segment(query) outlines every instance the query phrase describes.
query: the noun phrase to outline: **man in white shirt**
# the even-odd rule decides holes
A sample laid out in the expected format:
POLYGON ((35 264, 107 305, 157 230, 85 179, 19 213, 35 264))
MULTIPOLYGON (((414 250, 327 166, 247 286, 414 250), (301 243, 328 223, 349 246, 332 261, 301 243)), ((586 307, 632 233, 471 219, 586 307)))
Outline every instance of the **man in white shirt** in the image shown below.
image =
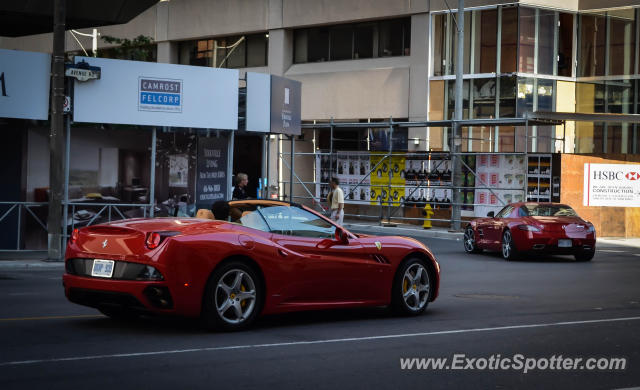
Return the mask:
POLYGON ((339 179, 333 177, 330 181, 330 185, 332 190, 328 197, 329 202, 329 206, 331 210, 331 219, 335 221, 340 225, 344 224, 343 223, 344 213, 344 195, 343 191, 339 186, 339 179))

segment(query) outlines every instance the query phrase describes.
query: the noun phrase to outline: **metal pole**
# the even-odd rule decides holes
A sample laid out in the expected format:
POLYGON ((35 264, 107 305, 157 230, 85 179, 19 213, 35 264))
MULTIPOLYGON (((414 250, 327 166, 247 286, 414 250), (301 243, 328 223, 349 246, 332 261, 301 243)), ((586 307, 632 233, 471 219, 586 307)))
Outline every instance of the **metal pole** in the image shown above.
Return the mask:
MULTIPOLYGON (((457 37, 457 51, 455 65, 456 71, 455 94, 455 107, 453 127, 452 142, 453 153, 452 154, 452 185, 456 187, 456 180, 459 180, 462 174, 460 159, 461 145, 461 129, 460 122, 463 117, 463 93, 464 29, 464 0, 458 0, 457 23, 458 36, 457 37)), ((451 219, 451 226, 452 230, 459 230, 461 226, 460 220, 461 214, 461 198, 459 189, 452 189, 452 195, 453 201, 451 219)))
POLYGON ((150 206, 149 217, 152 218, 154 217, 155 207, 155 176, 156 154, 156 134, 157 130, 154 126, 152 131, 151 150, 151 158, 150 177, 150 181, 149 202, 150 206))
MULTIPOLYGON (((64 176, 65 180, 64 185, 64 201, 63 224, 63 236, 66 242, 68 235, 68 216, 69 188, 69 179, 70 157, 70 139, 71 135, 70 124, 70 117, 69 113, 66 117, 66 136, 65 155, 64 176)), ((65 254, 66 250, 66 245, 63 245, 61 260, 62 260, 65 254)))
POLYGON ((295 135, 291 135, 290 138, 291 145, 290 152, 290 183, 289 190, 290 188, 289 201, 293 203, 293 189, 294 179, 293 181, 294 173, 294 169, 295 159, 294 155, 295 151, 295 135))
POLYGON ((389 146, 388 174, 387 203, 387 226, 391 226, 391 204, 393 197, 391 191, 391 184, 393 172, 393 167, 392 165, 393 161, 392 157, 393 149, 393 128, 392 119, 390 119, 389 134, 388 138, 389 146))
POLYGON ((266 155, 265 153, 266 161, 266 176, 265 174, 266 182, 265 197, 269 199, 269 193, 270 179, 269 181, 270 173, 270 143, 271 135, 266 133, 265 137, 266 149, 266 155))
POLYGON ((63 168, 62 153, 64 145, 64 137, 63 132, 64 126, 63 109, 65 93, 64 88, 65 27, 66 11, 66 0, 55 0, 53 16, 53 49, 52 80, 51 119, 51 126, 49 138, 50 160, 49 187, 49 206, 47 223, 48 237, 48 258, 54 260, 59 260, 61 256, 61 237, 63 182, 62 184, 63 168))
POLYGON ((227 168, 227 199, 232 200, 232 189, 231 191, 232 183, 233 165, 234 153, 235 131, 231 130, 230 132, 228 145, 227 168))

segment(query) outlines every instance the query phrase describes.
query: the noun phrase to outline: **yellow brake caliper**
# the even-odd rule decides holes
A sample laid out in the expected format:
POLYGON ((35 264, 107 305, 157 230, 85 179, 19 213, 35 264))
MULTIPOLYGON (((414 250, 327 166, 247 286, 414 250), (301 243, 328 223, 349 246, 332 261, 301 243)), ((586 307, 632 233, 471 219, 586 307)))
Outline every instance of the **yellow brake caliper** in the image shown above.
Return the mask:
MULTIPOLYGON (((244 292, 245 290, 246 292, 246 289, 244 285, 242 283, 241 286, 240 290, 244 292)), ((241 301, 241 307, 243 307, 243 309, 246 304, 246 300, 242 300, 244 301, 241 301)))

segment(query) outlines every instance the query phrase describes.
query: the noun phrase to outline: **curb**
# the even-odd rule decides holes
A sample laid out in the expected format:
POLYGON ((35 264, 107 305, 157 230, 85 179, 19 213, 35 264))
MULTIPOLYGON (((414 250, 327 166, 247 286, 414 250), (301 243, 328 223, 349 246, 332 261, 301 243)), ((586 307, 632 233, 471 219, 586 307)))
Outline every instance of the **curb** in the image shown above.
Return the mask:
POLYGON ((64 262, 60 261, 50 262, 52 261, 43 261, 21 260, 0 260, 0 271, 27 270, 55 270, 64 268, 64 262))
POLYGON ((345 223, 344 225, 347 229, 368 234, 372 233, 390 235, 401 235, 419 238, 434 238, 461 241, 463 237, 463 232, 451 232, 443 230, 421 230, 413 228, 395 227, 386 227, 362 224, 350 223, 345 223))

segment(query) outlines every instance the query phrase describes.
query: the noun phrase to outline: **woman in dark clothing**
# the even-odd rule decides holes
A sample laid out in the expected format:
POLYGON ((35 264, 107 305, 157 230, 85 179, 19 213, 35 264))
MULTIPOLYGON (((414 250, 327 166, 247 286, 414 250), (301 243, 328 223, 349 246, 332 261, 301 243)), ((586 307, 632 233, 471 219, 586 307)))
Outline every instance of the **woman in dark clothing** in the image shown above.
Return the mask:
POLYGON ((238 173, 236 176, 236 185, 232 195, 232 199, 237 200, 241 200, 246 199, 249 197, 246 192, 246 187, 248 183, 248 175, 244 173, 238 173))

